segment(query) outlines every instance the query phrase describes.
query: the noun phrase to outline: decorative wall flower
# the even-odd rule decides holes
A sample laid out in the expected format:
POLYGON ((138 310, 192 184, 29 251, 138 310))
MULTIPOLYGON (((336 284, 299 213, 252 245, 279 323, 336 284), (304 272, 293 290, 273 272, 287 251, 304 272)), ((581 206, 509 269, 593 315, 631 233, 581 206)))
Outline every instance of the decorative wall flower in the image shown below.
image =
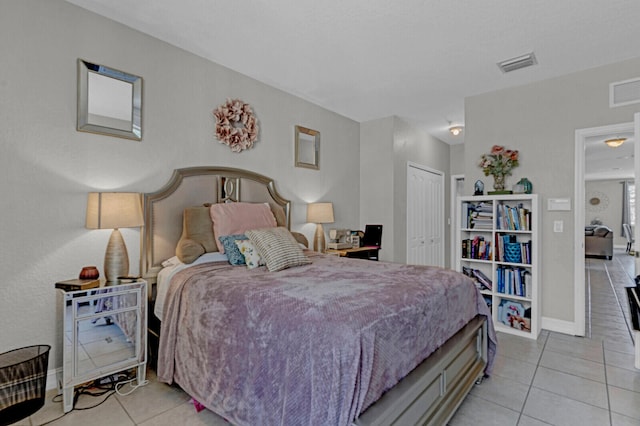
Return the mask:
POLYGON ((226 103, 221 105, 212 112, 216 120, 216 137, 223 143, 230 147, 233 152, 239 152, 252 147, 257 138, 259 129, 257 120, 249 104, 237 99, 227 99, 226 103))

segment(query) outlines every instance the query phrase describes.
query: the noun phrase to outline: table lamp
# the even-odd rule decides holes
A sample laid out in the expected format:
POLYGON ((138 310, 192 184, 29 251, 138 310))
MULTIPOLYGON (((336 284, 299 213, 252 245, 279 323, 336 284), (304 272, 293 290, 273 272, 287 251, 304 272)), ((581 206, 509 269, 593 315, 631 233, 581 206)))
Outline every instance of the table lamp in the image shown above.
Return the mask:
POLYGON ((118 277, 127 276, 129 272, 129 260, 125 242, 118 228, 140 227, 144 224, 142 212, 140 193, 93 192, 88 194, 86 218, 86 228, 93 229, 113 229, 106 249, 104 263, 104 274, 107 281, 117 281, 118 277))
POLYGON ((322 225, 324 223, 333 223, 334 219, 333 206, 331 202, 325 202, 321 203, 312 203, 307 205, 307 222, 316 223, 317 225, 314 237, 314 251, 323 252, 325 248, 325 240, 324 231, 322 225))

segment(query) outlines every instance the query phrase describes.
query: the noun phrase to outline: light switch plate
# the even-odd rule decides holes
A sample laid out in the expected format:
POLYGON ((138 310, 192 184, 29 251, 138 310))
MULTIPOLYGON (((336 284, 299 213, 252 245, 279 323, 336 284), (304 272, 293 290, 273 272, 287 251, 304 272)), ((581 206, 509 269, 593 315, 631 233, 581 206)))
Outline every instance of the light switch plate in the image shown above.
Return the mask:
POLYGON ((548 201, 547 211, 571 211, 571 203, 570 198, 549 198, 548 201))
POLYGON ((561 220, 557 220, 559 221, 554 221, 553 231, 557 233, 562 233, 563 231, 563 221, 561 220))

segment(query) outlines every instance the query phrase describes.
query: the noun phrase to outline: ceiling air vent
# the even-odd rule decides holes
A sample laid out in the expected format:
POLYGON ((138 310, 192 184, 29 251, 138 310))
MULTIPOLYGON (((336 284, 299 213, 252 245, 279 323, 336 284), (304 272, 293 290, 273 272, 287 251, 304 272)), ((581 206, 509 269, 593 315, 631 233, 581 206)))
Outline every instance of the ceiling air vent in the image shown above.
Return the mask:
POLYGON ((536 58, 533 52, 531 53, 503 61, 497 64, 503 73, 507 73, 513 71, 531 66, 537 64, 536 58))
POLYGON ((637 78, 628 80, 616 82, 610 84, 610 107, 615 107, 633 104, 640 102, 640 78, 637 78))

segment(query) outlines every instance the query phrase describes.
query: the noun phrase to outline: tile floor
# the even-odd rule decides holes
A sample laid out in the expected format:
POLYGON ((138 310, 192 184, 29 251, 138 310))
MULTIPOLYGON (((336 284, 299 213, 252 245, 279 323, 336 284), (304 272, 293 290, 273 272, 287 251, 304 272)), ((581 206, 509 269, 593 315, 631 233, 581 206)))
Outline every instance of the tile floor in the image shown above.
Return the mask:
MULTIPOLYGON (((499 351, 493 376, 474 388, 451 420, 450 426, 473 425, 582 425, 640 425, 640 371, 633 368, 633 346, 625 318, 628 313, 623 286, 632 282, 633 258, 621 251, 610 261, 591 259, 587 261, 587 281, 591 302, 591 320, 588 326, 589 337, 581 338, 543 331, 537 341, 499 333, 499 351)), ((81 396, 75 410, 58 420, 52 421, 62 415, 61 403, 52 401, 55 392, 49 393, 45 407, 19 425, 134 425, 225 425, 224 420, 207 410, 196 413, 187 395, 179 389, 157 382, 152 370, 148 372, 149 384, 127 396, 113 395, 99 406, 88 410, 79 410, 97 403, 103 399, 81 396)))
POLYGON ((591 302, 587 301, 587 313, 590 318, 587 322, 587 337, 582 338, 544 331, 535 342, 509 335, 499 334, 499 349, 493 376, 474 388, 449 423, 450 426, 475 425, 568 425, 593 426, 610 425, 640 425, 640 371, 634 368, 634 350, 626 319, 628 311, 624 286, 633 283, 633 258, 622 251, 616 252, 612 260, 587 259, 587 295, 591 302))

